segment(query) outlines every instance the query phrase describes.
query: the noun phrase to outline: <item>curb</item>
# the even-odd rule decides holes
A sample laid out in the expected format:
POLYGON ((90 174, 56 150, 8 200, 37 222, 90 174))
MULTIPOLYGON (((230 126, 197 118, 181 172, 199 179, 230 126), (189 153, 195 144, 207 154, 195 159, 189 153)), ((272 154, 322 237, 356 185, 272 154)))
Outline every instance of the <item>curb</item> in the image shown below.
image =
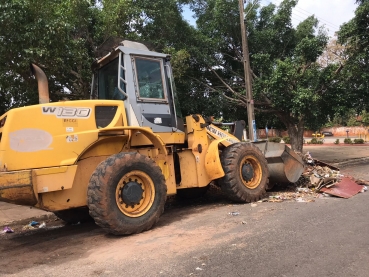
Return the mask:
POLYGON ((359 158, 351 159, 349 160, 336 163, 332 163, 332 165, 340 168, 341 167, 345 167, 349 165, 354 165, 361 164, 367 162, 369 162, 369 157, 365 157, 363 158, 359 158))
MULTIPOLYGON (((36 221, 47 221, 51 220, 55 221, 57 218, 54 214, 50 213, 46 214, 37 216, 29 217, 21 219, 15 220, 9 222, 3 223, 0 224, 0 228, 2 228, 6 226, 15 225, 25 225, 29 224, 29 222, 33 220, 36 221)), ((37 229, 36 227, 35 229, 37 229)), ((1 233, 1 229, 0 231, 1 233)))

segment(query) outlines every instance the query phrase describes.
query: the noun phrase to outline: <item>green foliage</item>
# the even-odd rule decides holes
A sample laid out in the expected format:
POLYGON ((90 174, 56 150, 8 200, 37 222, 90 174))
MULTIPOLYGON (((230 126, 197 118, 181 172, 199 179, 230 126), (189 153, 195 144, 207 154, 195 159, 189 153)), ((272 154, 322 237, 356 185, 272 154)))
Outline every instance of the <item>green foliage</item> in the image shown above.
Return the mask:
MULTIPOLYGON (((189 1, 159 0, 155 1, 143 0, 130 1, 126 0, 82 0, 54 0, 50 1, 12 0, 0 4, 0 21, 2 25, 0 32, 0 114, 13 107, 37 103, 36 82, 29 77, 28 66, 30 61, 41 65, 48 76, 52 102, 65 97, 72 99, 88 98, 91 72, 90 63, 99 56, 99 46, 112 36, 146 42, 150 49, 171 54, 179 100, 183 114, 199 113, 221 117, 226 121, 241 119, 246 120, 244 78, 238 1, 218 0, 193 0, 189 1), (181 16, 182 3, 191 5, 197 20, 197 29, 190 26, 181 16)), ((323 67, 315 61, 325 48, 328 38, 324 30, 320 28, 317 18, 311 15, 294 28, 291 21, 292 8, 297 4, 297 0, 283 0, 279 6, 272 4, 262 7, 249 1, 246 8, 247 14, 246 21, 252 71, 257 125, 288 129, 291 146, 296 149, 296 137, 301 136, 305 127, 319 129, 330 118, 341 117, 355 108, 355 112, 367 109, 369 94, 368 21, 369 1, 361 0, 355 18, 340 28, 339 41, 346 46, 349 59, 342 70, 337 63, 323 67)), ((363 123, 369 124, 369 115, 363 113, 363 123)), ((347 124, 351 117, 339 120, 347 124)))
POLYGON ((350 117, 348 121, 347 120, 347 125, 345 126, 360 126, 361 124, 362 123, 358 122, 356 116, 354 117, 350 117))
POLYGON ((356 144, 364 144, 364 139, 360 139, 362 138, 358 139, 354 139, 353 143, 356 144))
POLYGON ((290 140, 291 142, 290 137, 286 136, 285 136, 284 135, 283 140, 286 144, 290 144, 290 140))
MULTIPOLYGON (((189 57, 192 53, 195 43, 190 44, 192 40, 196 40, 196 31, 182 17, 179 1, 169 0, 150 1, 146 0, 129 1, 125 0, 103 0, 99 1, 87 0, 80 1, 74 0, 54 0, 50 1, 32 0, 10 0, 0 4, 0 20, 1 24, 0 35, 0 114, 13 107, 36 104, 38 99, 36 82, 30 78, 29 69, 29 62, 33 62, 41 66, 48 77, 51 100, 56 101, 65 97, 71 99, 89 99, 91 72, 90 66, 93 60, 100 56, 99 47, 102 43, 113 36, 122 38, 149 42, 150 48, 159 51, 169 48, 174 57, 176 80, 185 91, 190 91, 191 84, 178 81, 184 78, 184 73, 190 71, 191 62, 189 57)), ((198 107, 197 113, 201 111, 202 107, 198 107)))
POLYGON ((346 107, 350 108, 351 107, 359 111, 366 109, 369 102, 369 23, 368 17, 369 11, 369 1, 363 0, 365 1, 358 1, 360 4, 356 10, 354 18, 341 26, 338 36, 339 42, 346 47, 346 55, 349 57, 344 65, 342 72, 341 85, 345 92, 341 97, 346 101, 346 107))
POLYGON ((323 140, 320 140, 316 138, 312 138, 310 141, 310 142, 307 143, 309 144, 323 144, 323 140))
POLYGON ((363 124, 365 125, 369 124, 369 115, 365 110, 360 112, 352 108, 352 109, 343 110, 342 109, 340 113, 336 113, 332 120, 327 124, 326 125, 328 128, 328 124, 332 125, 329 127, 336 126, 360 126, 363 124), (358 116, 361 116, 362 120, 358 122, 358 116))
POLYGON ((268 138, 269 143, 270 142, 274 142, 279 143, 281 142, 281 138, 279 137, 272 137, 268 138))
POLYGON ((328 122, 327 122, 322 126, 326 128, 333 127, 334 126, 332 122, 332 120, 331 122, 328 118, 328 122))
POLYGON ((344 144, 352 144, 353 143, 351 139, 349 138, 345 138, 344 140, 344 144))
MULTIPOLYGON (((246 8, 247 14, 246 20, 251 67, 253 72, 253 88, 255 103, 256 123, 260 126, 277 126, 276 121, 282 122, 289 134, 293 148, 302 147, 296 145, 297 137, 302 135, 305 126, 318 128, 326 122, 328 114, 333 116, 335 104, 337 100, 337 92, 334 73, 338 66, 333 65, 323 68, 315 62, 323 51, 328 41, 328 37, 324 30, 318 27, 318 20, 312 16, 306 19, 295 28, 291 25, 291 17, 292 9, 298 1, 284 0, 278 7, 273 4, 262 7, 249 3, 246 8)), ((231 114, 235 115, 237 109, 243 112, 243 119, 247 119, 245 109, 247 101, 245 97, 242 53, 238 5, 237 1, 218 0, 200 1, 193 1, 192 5, 198 19, 197 25, 200 32, 211 39, 209 46, 213 48, 208 58, 204 62, 204 68, 212 68, 217 74, 205 72, 200 76, 203 83, 207 83, 211 87, 210 92, 218 94, 220 99, 231 104, 232 109, 225 111, 225 115, 231 114)))
POLYGON ((340 140, 338 139, 336 139, 334 143, 335 144, 340 144, 340 140))
POLYGON ((361 114, 362 118, 362 123, 367 126, 369 126, 369 111, 368 113, 365 109, 364 112, 363 110, 361 114))
POLYGON ((49 83, 52 101, 57 101, 69 90, 68 97, 73 99, 81 97, 89 91, 90 65, 93 59, 92 55, 93 47, 89 42, 95 16, 95 9, 91 8, 91 1, 37 1, 24 0, 20 1, 9 1, 5 4, 0 4, 0 21, 2 25, 0 32, 0 73, 1 77, 0 84, 0 113, 12 107, 38 103, 36 82, 30 78, 29 63, 33 62, 42 66, 49 77, 49 83))

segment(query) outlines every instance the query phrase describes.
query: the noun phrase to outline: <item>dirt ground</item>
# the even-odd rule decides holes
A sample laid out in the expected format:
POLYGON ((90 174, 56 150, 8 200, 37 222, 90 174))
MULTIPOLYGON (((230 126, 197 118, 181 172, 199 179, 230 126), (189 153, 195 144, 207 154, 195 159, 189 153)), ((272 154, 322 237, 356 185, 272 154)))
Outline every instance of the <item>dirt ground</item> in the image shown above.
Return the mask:
MULTIPOLYGON (((87 223, 75 225, 66 225, 54 216, 49 216, 36 219, 40 222, 46 222, 47 229, 22 230, 23 226, 27 225, 29 221, 21 221, 11 226, 14 230, 15 234, 1 234, 0 239, 0 276, 59 276, 63 275, 76 276, 120 276, 120 265, 124 268, 125 276, 204 276, 217 276, 215 275, 198 275, 197 270, 205 269, 209 258, 209 254, 201 255, 202 250, 207 253, 218 252, 217 248, 222 245, 229 245, 233 248, 241 250, 249 244, 243 242, 245 237, 250 237, 267 231, 262 227, 258 227, 259 222, 265 222, 266 217, 271 218, 276 217, 288 209, 288 200, 281 203, 231 204, 217 189, 211 189, 206 196, 195 201, 180 201, 174 198, 168 201, 165 212, 158 223, 152 230, 136 235, 121 237, 109 235, 93 223, 87 223), (192 258, 193 269, 187 272, 178 273, 176 266, 184 256, 192 258), (238 213, 242 216, 232 216, 232 212, 238 213), (139 265, 140 269, 135 268, 139 265)), ((299 205, 317 205, 325 200, 318 198, 312 198, 314 202, 299 205)), ((276 228, 275 223, 267 228, 276 228)), ((272 193, 277 193, 278 189, 274 189, 272 193)), ((290 204, 297 204, 293 200, 290 204)))
MULTIPOLYGON (((163 257, 187 252, 201 244, 204 240, 212 244, 227 241, 227 231, 231 222, 239 224, 237 218, 233 219, 228 213, 234 211, 235 207, 225 200, 222 194, 215 189, 210 192, 204 197, 195 201, 180 201, 174 198, 169 199, 166 205, 166 211, 155 228, 141 234, 123 237, 118 237, 107 234, 93 223, 87 223, 75 225, 65 225, 63 221, 59 220, 54 216, 49 216, 37 219, 37 221, 46 223, 47 228, 28 230, 21 230, 30 222, 26 220, 15 223, 11 226, 15 233, 0 235, 0 275, 18 276, 19 275, 28 276, 38 271, 38 276, 59 276, 59 269, 54 274, 50 269, 55 267, 67 269, 69 264, 78 261, 79 266, 92 267, 101 260, 108 261, 117 257, 124 260, 139 259, 143 253, 153 253, 157 256, 163 257), (211 227, 213 219, 219 216, 217 211, 219 207, 226 210, 221 217, 225 220, 221 223, 211 227)), ((110 272, 100 269, 88 271, 92 276, 101 276, 110 272)), ((82 276, 84 271, 71 273, 71 276, 82 276)), ((149 261, 155 263, 155 257, 151 257, 149 261)), ((244 204, 239 207, 245 209, 244 204)), ((260 215, 255 215, 256 220, 260 215)))
MULTIPOLYGON (((220 253, 227 255, 224 251, 242 250, 252 245, 250 238, 279 230, 283 231, 283 226, 280 222, 279 216, 292 208, 300 212, 302 208, 309 214, 309 206, 318 209, 326 203, 338 203, 341 199, 331 197, 329 200, 311 195, 312 203, 299 203, 286 201, 279 203, 231 204, 218 189, 212 187, 204 197, 194 200, 181 201, 173 197, 167 201, 165 212, 156 226, 147 232, 130 236, 118 237, 107 234, 93 223, 66 225, 53 215, 33 219, 46 224, 46 228, 36 228, 32 230, 21 230, 29 223, 29 219, 17 222, 10 225, 16 233, 0 235, 0 276, 168 276, 246 276, 242 273, 234 274, 231 264, 229 269, 232 274, 228 275, 217 271, 204 273, 211 262, 215 268, 214 257, 220 253), (227 248, 217 248, 227 244, 227 248), (235 217, 232 212, 239 213, 235 217)), ((343 172, 347 174, 369 180, 368 164, 362 165, 346 166, 343 172)), ((280 193, 287 188, 276 188, 271 193, 280 193)), ((252 254, 262 250, 252 248, 252 254)), ((273 276, 262 274, 258 276, 273 276)))

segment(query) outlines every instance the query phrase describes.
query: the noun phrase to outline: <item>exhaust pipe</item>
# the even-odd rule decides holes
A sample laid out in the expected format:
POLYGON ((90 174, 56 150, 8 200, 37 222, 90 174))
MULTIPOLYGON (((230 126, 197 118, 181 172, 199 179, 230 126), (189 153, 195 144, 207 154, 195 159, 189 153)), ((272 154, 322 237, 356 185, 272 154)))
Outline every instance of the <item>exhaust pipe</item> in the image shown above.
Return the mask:
POLYGON ((32 73, 35 77, 38 83, 38 89, 39 99, 39 103, 42 104, 48 103, 50 102, 49 95, 48 81, 46 76, 42 69, 36 65, 32 63, 31 64, 31 69, 32 73))

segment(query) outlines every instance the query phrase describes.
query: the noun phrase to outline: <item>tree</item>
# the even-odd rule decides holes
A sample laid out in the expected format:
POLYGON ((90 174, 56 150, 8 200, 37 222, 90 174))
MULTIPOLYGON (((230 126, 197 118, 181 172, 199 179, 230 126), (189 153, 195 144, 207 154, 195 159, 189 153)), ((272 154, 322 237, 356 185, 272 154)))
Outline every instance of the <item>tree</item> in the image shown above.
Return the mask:
MULTIPOLYGON (((245 10, 248 35, 256 113, 263 117, 268 116, 271 120, 275 116, 284 124, 291 138, 292 148, 298 151, 302 151, 304 126, 318 128, 325 123, 328 115, 333 116, 335 103, 339 101, 336 94, 341 89, 336 81, 340 66, 335 64, 330 64, 323 67, 317 61, 318 57, 322 54, 328 41, 328 37, 324 29, 318 27, 318 20, 313 16, 309 17, 294 28, 291 22, 292 9, 298 1, 284 0, 279 7, 272 4, 261 8, 255 3, 249 3, 245 10)), ((246 106, 247 101, 244 90, 240 27, 239 20, 238 1, 212 0, 210 1, 195 1, 192 5, 198 18, 197 25, 200 31, 206 36, 211 38, 213 50, 204 65, 212 74, 204 73, 202 79, 212 91, 221 92, 223 99, 243 110, 246 106)))
POLYGON ((320 57, 319 57, 317 62, 323 67, 329 66, 331 64, 338 64, 343 66, 348 58, 345 47, 338 42, 337 37, 335 37, 330 39, 324 51, 320 57))
POLYGON ((150 1, 146 0, 137 0, 133 1, 125 0, 53 0, 47 1, 35 0, 12 0, 0 4, 0 20, 2 27, 0 31, 0 89, 0 114, 13 107, 36 104, 38 100, 36 82, 30 78, 29 63, 33 62, 41 66, 48 77, 51 101, 57 101, 63 98, 74 99, 84 99, 89 98, 91 71, 90 67, 93 60, 100 56, 99 46, 105 41, 113 37, 149 42, 152 47, 159 52, 169 46, 173 54, 186 52, 186 45, 191 45, 194 29, 181 17, 181 1, 167 0, 150 1))
POLYGON ((368 109, 369 103, 369 21, 368 17, 369 11, 369 1, 365 0, 356 2, 360 3, 355 12, 355 17, 348 22, 342 25, 338 33, 338 39, 341 44, 345 46, 345 52, 348 58, 342 71, 342 84, 345 90, 345 99, 348 105, 348 108, 354 108, 358 113, 362 110, 368 109))
POLYGON ((15 0, 0 4, 0 20, 2 27, 0 31, 0 73, 2 77, 0 81, 0 112, 2 113, 9 108, 37 103, 36 83, 30 78, 29 63, 33 62, 42 66, 49 77, 49 84, 51 92, 51 99, 55 101, 65 96, 66 92, 71 99, 85 96, 88 90, 90 74, 89 69, 92 58, 92 52, 93 44, 91 44, 96 10, 90 9, 93 1, 79 1, 75 0, 65 1, 60 0, 46 1, 15 0))
POLYGON ((365 110, 363 110, 361 115, 362 117, 362 122, 365 126, 369 126, 369 112, 368 112, 365 110))

